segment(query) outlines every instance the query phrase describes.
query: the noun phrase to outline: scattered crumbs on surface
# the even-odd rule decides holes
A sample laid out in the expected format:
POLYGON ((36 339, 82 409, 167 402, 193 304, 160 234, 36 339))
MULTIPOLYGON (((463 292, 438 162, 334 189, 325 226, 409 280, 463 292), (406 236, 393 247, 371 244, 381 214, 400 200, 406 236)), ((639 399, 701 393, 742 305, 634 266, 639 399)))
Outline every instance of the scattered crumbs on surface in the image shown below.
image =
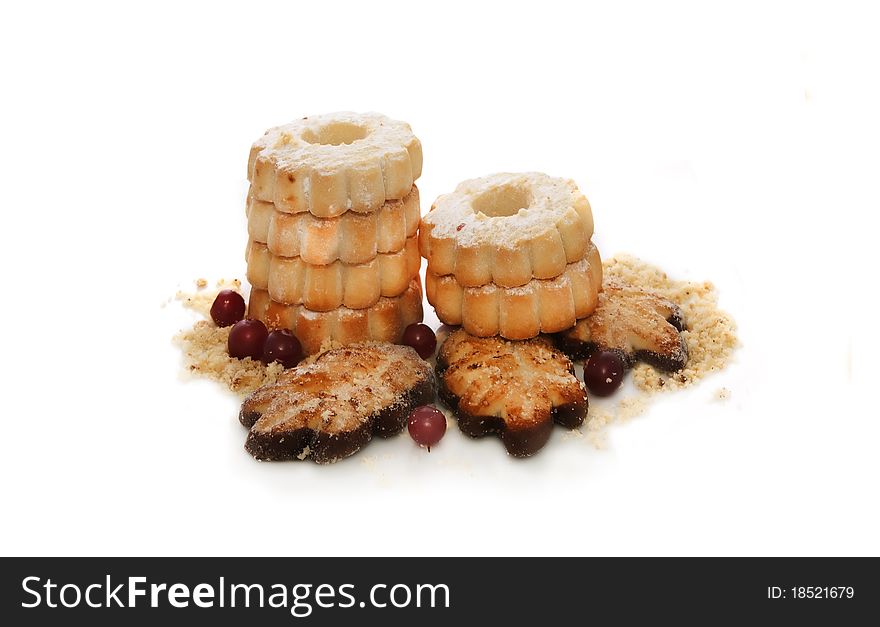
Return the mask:
POLYGON ((241 283, 238 279, 228 280, 222 279, 217 282, 215 290, 204 290, 208 283, 206 279, 196 279, 195 284, 198 291, 194 293, 178 291, 175 297, 185 307, 201 315, 203 319, 196 321, 191 328, 183 330, 172 339, 183 351, 185 369, 192 374, 205 377, 219 382, 241 396, 245 396, 262 385, 275 382, 284 368, 277 362, 267 366, 250 358, 242 359, 230 358, 227 352, 227 341, 231 327, 219 328, 211 320, 209 314, 211 305, 221 289, 240 289, 241 283))
MULTIPOLYGON (((210 307, 220 289, 234 289, 238 291, 241 286, 241 281, 220 279, 213 290, 204 289, 193 293, 178 291, 175 297, 183 306, 196 312, 202 317, 189 328, 178 333, 173 339, 183 353, 185 370, 191 374, 211 379, 219 382, 243 398, 263 385, 274 383, 285 369, 276 361, 268 366, 258 360, 233 358, 228 355, 227 344, 231 327, 220 328, 210 319, 210 307)), ((300 362, 301 366, 312 365, 324 352, 341 347, 341 343, 326 339, 316 353, 307 356, 300 362)), ((382 399, 375 397, 376 403, 382 399)), ((198 279, 197 284, 205 279, 198 279)))
POLYGON ((265 366, 260 362, 249 358, 241 359, 231 358, 227 352, 227 340, 231 327, 219 328, 209 320, 199 320, 189 329, 182 331, 173 339, 181 349, 184 355, 185 368, 193 374, 218 381, 241 396, 245 396, 262 385, 275 382, 284 369, 278 362, 265 366))
POLYGON ((618 411, 617 420, 623 422, 640 415, 646 411, 649 405, 648 399, 643 395, 639 395, 621 399, 618 404, 618 411))
POLYGON ((584 439, 584 434, 581 428, 574 428, 563 432, 562 439, 563 441, 573 439, 584 439))
MULTIPOLYGON (((727 366, 734 350, 739 344, 735 323, 730 315, 717 307, 717 288, 710 282, 697 283, 670 279, 665 272, 633 256, 624 254, 605 260, 603 264, 604 275, 655 292, 679 305, 684 313, 687 329, 682 334, 687 344, 689 356, 688 363, 682 370, 670 374, 661 372, 644 363, 639 363, 630 371, 636 392, 599 407, 591 404, 585 425, 587 440, 597 449, 607 448, 606 427, 616 422, 622 422, 644 413, 653 401, 656 393, 687 388, 710 374, 721 370, 727 366)), ((730 389, 721 386, 714 394, 715 399, 723 401, 730 397, 730 389)))
POLYGON ((587 434, 587 439, 594 448, 600 451, 603 451, 608 448, 608 435, 603 431, 592 431, 587 434))
POLYGON ((587 434, 587 439, 593 447, 599 450, 604 450, 608 448, 607 432, 603 431, 589 431, 587 434))
POLYGON ((687 344, 689 357, 687 364, 682 370, 668 375, 640 362, 632 370, 633 381, 640 390, 652 392, 689 387, 713 372, 721 371, 728 363, 733 350, 738 346, 735 323, 730 315, 718 308, 717 303, 718 296, 715 286, 709 282, 698 283, 672 280, 661 270, 630 255, 619 255, 604 262, 604 271, 606 275, 655 292, 679 305, 684 313, 687 328, 682 334, 687 344))
POLYGON ((231 289, 241 292, 241 281, 237 279, 228 280, 224 279, 220 279, 216 285, 217 290, 206 290, 203 288, 207 286, 207 280, 201 278, 194 281, 197 292, 178 291, 174 298, 179 301, 186 307, 208 318, 210 314, 210 308, 219 291, 223 289, 231 289))
POLYGON ((587 441, 595 448, 601 450, 607 448, 607 433, 605 429, 608 425, 614 421, 614 414, 603 408, 596 407, 594 403, 589 408, 585 423, 578 431, 586 430, 585 436, 587 441))
POLYGON ((602 450, 608 448, 607 427, 615 423, 623 423, 644 413, 649 407, 651 403, 651 394, 637 388, 635 394, 615 399, 604 399, 600 407, 598 403, 591 402, 584 425, 580 428, 569 433, 578 438, 584 437, 588 443, 597 449, 602 450))

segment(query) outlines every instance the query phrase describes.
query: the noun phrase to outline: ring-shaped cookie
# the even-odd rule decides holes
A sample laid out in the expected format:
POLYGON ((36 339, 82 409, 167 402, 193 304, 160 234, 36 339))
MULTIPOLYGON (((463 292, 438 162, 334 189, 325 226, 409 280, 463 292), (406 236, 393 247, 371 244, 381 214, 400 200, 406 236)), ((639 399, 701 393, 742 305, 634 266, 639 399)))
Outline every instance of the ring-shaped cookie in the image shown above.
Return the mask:
POLYGON ((271 329, 286 328, 291 330, 299 340, 306 355, 316 353, 326 341, 343 345, 367 341, 399 343, 407 325, 423 321, 421 282, 417 276, 401 296, 390 298, 383 297, 373 306, 362 309, 351 309, 342 307, 326 312, 314 312, 300 305, 286 305, 273 301, 266 290, 252 289, 248 305, 248 317, 262 321, 271 329))
POLYGON ((366 263, 382 253, 401 251, 409 238, 416 234, 420 218, 419 192, 414 185, 404 199, 388 201, 377 210, 367 213, 347 212, 335 218, 318 218, 307 212, 293 214, 277 211, 273 203, 261 201, 249 194, 246 210, 250 240, 267 245, 270 253, 282 257, 299 257, 307 264, 323 265, 338 261, 349 264, 366 263))
POLYGON ((248 177, 254 197, 259 200, 273 202, 278 210, 290 213, 309 212, 318 217, 335 217, 349 210, 364 213, 380 207, 388 200, 403 198, 409 192, 422 170, 422 147, 408 124, 374 113, 340 112, 304 118, 269 130, 252 145, 248 166, 248 177))
POLYGON ((270 297, 278 303, 296 305, 301 304, 313 311, 328 311, 341 306, 359 310, 373 305, 382 297, 399 296, 408 288, 412 279, 419 273, 421 263, 415 235, 407 240, 402 250, 391 253, 383 253, 362 264, 347 264, 337 261, 324 265, 307 264, 301 257, 280 257, 271 254, 265 244, 249 242, 247 250, 247 278, 253 288, 268 290, 270 297))
POLYGON ((590 205, 573 181, 533 172, 529 173, 502 173, 462 182, 454 192, 440 196, 422 220, 419 235, 421 255, 427 259, 428 271, 438 276, 452 275, 461 286, 471 287, 493 284, 503 287, 517 287, 536 279, 550 279, 562 274, 566 266, 583 258, 589 248, 594 228, 590 205))
POLYGON ((523 286, 505 288, 492 284, 476 287, 463 287, 451 276, 439 277, 428 271, 426 275, 426 292, 429 303, 434 307, 440 321, 449 325, 461 325, 467 333, 479 337, 501 336, 511 340, 529 339, 543 333, 554 333, 570 328, 580 319, 589 315, 596 307, 602 280, 602 266, 598 250, 592 245, 586 257, 567 266, 561 275, 552 279, 533 279, 523 286))

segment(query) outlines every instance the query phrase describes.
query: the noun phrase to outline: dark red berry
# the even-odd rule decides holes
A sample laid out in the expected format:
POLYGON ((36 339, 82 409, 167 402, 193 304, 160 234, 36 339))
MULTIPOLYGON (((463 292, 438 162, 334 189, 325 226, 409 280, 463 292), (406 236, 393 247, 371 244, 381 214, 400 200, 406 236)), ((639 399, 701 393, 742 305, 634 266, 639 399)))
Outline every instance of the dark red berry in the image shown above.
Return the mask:
POLYGON ((414 409, 411 413, 408 419, 408 431, 413 440, 418 444, 427 447, 430 451, 430 447, 438 443, 445 433, 446 429, 446 419, 442 412, 431 406, 421 406, 414 409))
POLYGON ((212 305, 210 311, 210 315, 217 326, 224 327, 232 325, 244 318, 246 308, 244 299, 240 294, 232 290, 226 289, 219 292, 212 305))
POLYGON ((432 329, 426 325, 419 323, 414 323, 405 328, 402 338, 402 343, 415 349, 420 356, 424 359, 428 359, 434 354, 436 347, 436 336, 432 329))
POLYGON ((301 344, 291 331, 286 329, 280 329, 270 332, 266 338, 263 348, 262 360, 264 364, 269 364, 275 361, 279 362, 285 368, 291 368, 297 365, 303 359, 301 344))
POLYGON ((259 320, 244 319, 238 322, 231 328, 228 340, 228 352, 231 357, 240 358, 250 357, 254 359, 260 359, 263 354, 263 349, 268 333, 266 326, 259 320))
POLYGON ((584 381, 589 391, 596 396, 610 396, 619 388, 623 380, 625 369, 624 361, 615 351, 595 351, 584 365, 584 381))

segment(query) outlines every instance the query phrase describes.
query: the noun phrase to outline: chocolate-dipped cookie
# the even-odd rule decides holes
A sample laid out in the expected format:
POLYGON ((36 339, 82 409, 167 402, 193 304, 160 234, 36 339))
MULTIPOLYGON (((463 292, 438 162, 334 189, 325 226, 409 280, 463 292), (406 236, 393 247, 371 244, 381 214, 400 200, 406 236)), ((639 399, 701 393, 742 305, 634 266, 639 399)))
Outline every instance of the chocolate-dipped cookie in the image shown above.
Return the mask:
POLYGON ((587 413, 588 403, 585 389, 574 373, 573 363, 544 337, 523 341, 511 341, 498 337, 482 338, 474 337, 459 329, 451 333, 439 350, 437 360, 438 390, 440 398, 453 412, 463 433, 475 438, 497 433, 511 456, 522 457, 533 455, 545 445, 551 434, 554 422, 573 429, 582 424, 587 413))
POLYGON ((687 345, 681 333, 686 328, 683 315, 679 306, 655 293, 617 280, 609 279, 604 283, 596 309, 591 315, 581 320, 572 328, 555 335, 556 344, 561 350, 574 359, 588 358, 597 349, 614 351, 622 356, 627 367, 632 367, 636 361, 643 361, 663 371, 671 372, 684 368, 688 358, 687 345))
POLYGON ((244 400, 240 414, 240 422, 250 430, 244 447, 258 460, 311 459, 318 463, 331 463, 355 453, 368 443, 374 434, 387 437, 401 431, 409 414, 415 407, 432 402, 435 391, 434 378, 430 367, 411 347, 382 343, 364 343, 331 350, 319 356, 314 362, 285 371, 276 383, 261 387, 244 400))

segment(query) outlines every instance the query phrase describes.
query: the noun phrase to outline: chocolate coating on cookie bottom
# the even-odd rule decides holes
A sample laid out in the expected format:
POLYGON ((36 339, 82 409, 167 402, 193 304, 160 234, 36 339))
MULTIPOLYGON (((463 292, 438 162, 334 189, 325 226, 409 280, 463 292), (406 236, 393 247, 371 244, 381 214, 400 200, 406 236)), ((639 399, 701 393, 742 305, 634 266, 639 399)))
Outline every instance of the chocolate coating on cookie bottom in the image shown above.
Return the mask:
MULTIPOLYGON (((373 435, 389 437, 398 433, 402 430, 410 413, 415 407, 433 402, 434 386, 432 379, 421 382, 403 394, 397 401, 366 419, 356 429, 332 433, 305 428, 294 430, 281 430, 277 432, 250 432, 245 444, 245 449, 258 460, 299 460, 310 458, 317 463, 331 463, 354 454, 370 441, 373 435)), ((242 425, 251 428, 262 415, 256 412, 242 412, 240 418, 242 425)))
MULTIPOLYGON (((687 344, 683 336, 679 336, 677 348, 666 354, 644 349, 635 350, 629 353, 624 350, 615 347, 603 346, 596 342, 580 340, 573 336, 567 331, 552 335, 555 345, 564 353, 573 360, 586 360, 598 349, 613 351, 619 355, 627 369, 632 368, 638 361, 642 361, 664 372, 674 372, 682 369, 687 363, 689 357, 687 344)), ((686 329, 684 317, 680 310, 677 309, 665 320, 680 333, 686 329)))
POLYGON ((453 413, 457 420, 461 432, 473 438, 480 438, 490 435, 498 435, 510 456, 522 458, 531 456, 538 452, 548 441, 552 432, 554 423, 572 429, 576 428, 583 424, 588 410, 588 401, 585 394, 582 402, 567 403, 553 408, 551 412, 551 419, 532 423, 526 427, 511 428, 502 417, 490 415, 475 415, 460 408, 460 398, 450 391, 444 381, 442 374, 448 366, 438 360, 437 366, 438 394, 440 399, 453 413))

